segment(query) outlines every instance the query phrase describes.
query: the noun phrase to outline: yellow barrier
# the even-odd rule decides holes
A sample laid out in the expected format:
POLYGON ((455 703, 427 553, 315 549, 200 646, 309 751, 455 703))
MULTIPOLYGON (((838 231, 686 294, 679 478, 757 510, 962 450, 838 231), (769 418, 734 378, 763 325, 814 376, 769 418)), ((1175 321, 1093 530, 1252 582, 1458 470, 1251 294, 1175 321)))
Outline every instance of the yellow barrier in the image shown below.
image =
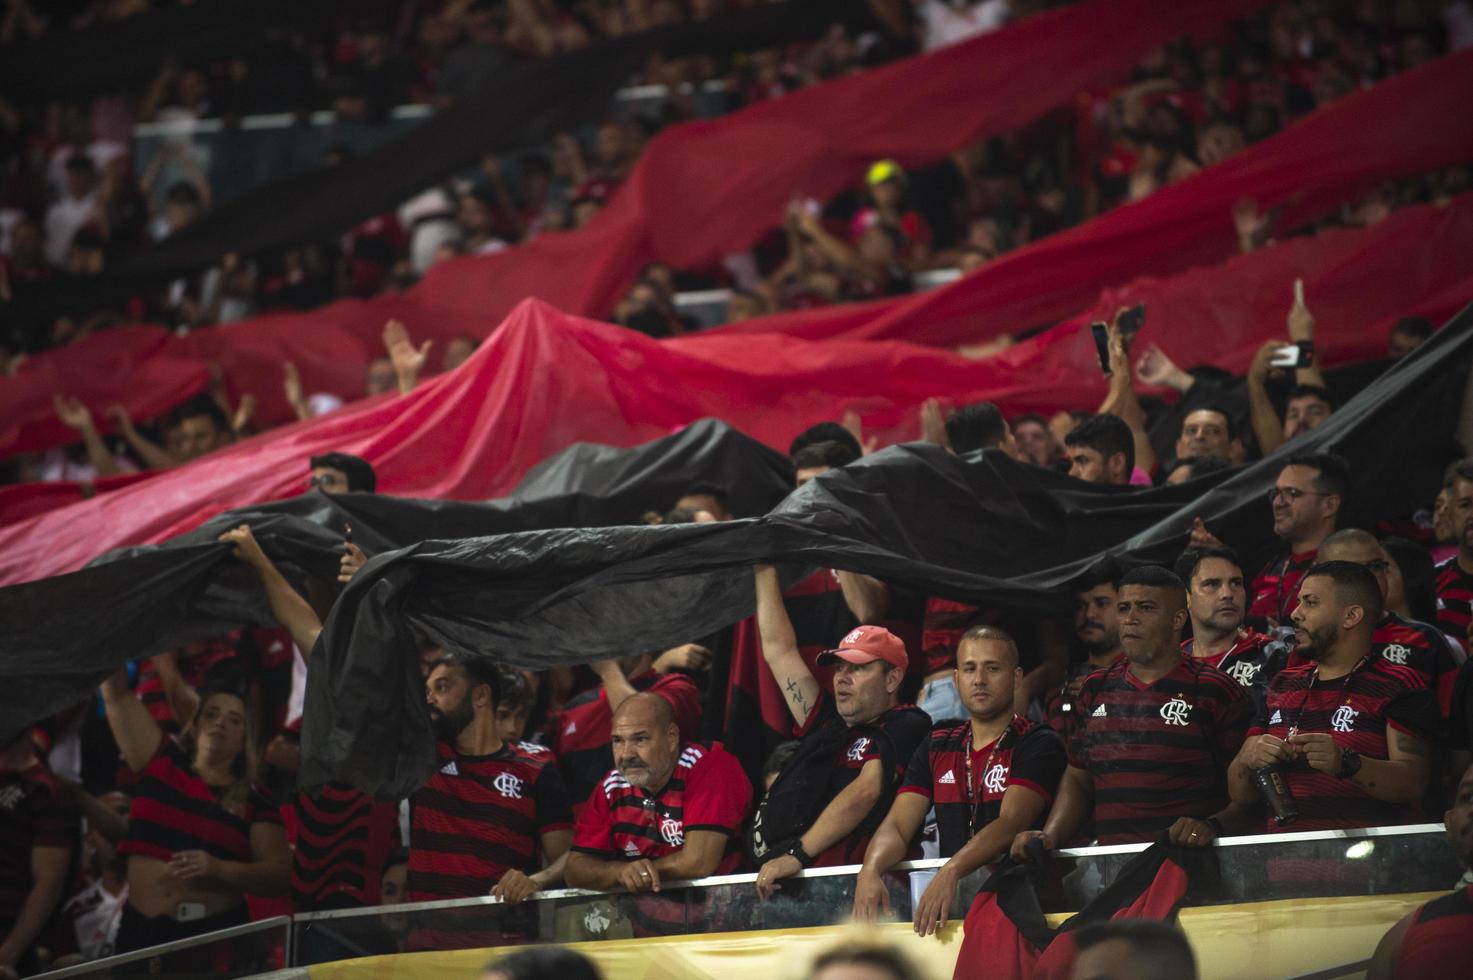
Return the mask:
MULTIPOLYGON (((1290 977, 1369 958, 1387 928, 1417 905, 1443 893, 1307 899, 1184 909, 1179 920, 1196 950, 1203 980, 1257 980, 1290 977)), ((610 940, 569 944, 595 960, 607 980, 718 980, 735 977, 775 980, 803 977, 806 964, 817 951, 848 935, 883 936, 897 943, 937 980, 951 977, 962 935, 960 920, 953 920, 937 938, 920 939, 906 923, 888 923, 862 932, 843 926, 695 935, 667 938, 610 940)), ((311 980, 435 980, 478 977, 483 966, 510 948, 413 953, 360 959, 310 966, 311 980)), ((1050 917, 1054 925, 1067 916, 1050 917)))

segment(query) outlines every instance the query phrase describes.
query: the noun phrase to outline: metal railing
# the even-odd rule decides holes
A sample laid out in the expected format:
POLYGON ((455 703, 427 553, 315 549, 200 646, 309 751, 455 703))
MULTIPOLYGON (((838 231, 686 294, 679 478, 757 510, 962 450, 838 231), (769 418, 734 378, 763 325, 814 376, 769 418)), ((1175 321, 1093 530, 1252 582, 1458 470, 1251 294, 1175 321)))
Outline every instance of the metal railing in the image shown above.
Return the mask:
MULTIPOLYGON (((216 946, 229 955, 229 962, 238 963, 240 969, 223 971, 211 966, 208 972, 215 976, 248 976, 285 965, 284 960, 292 948, 291 935, 293 924, 291 917, 279 916, 211 932, 39 974, 53 980, 77 977, 109 977, 116 968, 157 960, 155 967, 146 972, 186 974, 200 972, 199 959, 216 946), (271 938, 266 934, 280 930, 280 958, 273 961, 267 956, 257 959, 240 953, 256 945, 263 954, 271 952, 264 941, 271 938)), ((145 972, 137 969, 128 972, 145 972)))
MULTIPOLYGON (((744 873, 665 883, 658 896, 571 889, 546 890, 515 906, 489 896, 317 912, 264 920, 48 973, 47 978, 103 976, 116 967, 157 958, 164 969, 224 943, 239 951, 241 938, 280 930, 284 961, 268 961, 261 953, 222 975, 236 976, 276 969, 282 977, 303 975, 293 969, 318 963, 425 948, 472 948, 537 941, 571 942, 645 935, 672 935, 835 925, 849 918, 859 865, 809 869, 784 882, 785 889, 766 902, 757 901, 754 873, 744 873)), ((1406 894, 1450 889, 1462 873, 1439 823, 1404 826, 1229 837, 1214 842, 1222 872, 1220 885, 1209 904, 1346 895, 1406 894), (1317 873, 1301 876, 1307 866, 1317 873)), ((1046 912, 1074 912, 1105 887, 1133 857, 1151 845, 1142 843, 1062 849, 1051 855, 1052 887, 1039 894, 1046 912)), ((903 861, 885 878, 895 915, 908 919, 915 899, 943 859, 903 861)), ((953 910, 960 919, 989 872, 984 868, 961 880, 953 910)), ((1317 978, 1350 975, 1364 964, 1347 964, 1311 975, 1317 978)))

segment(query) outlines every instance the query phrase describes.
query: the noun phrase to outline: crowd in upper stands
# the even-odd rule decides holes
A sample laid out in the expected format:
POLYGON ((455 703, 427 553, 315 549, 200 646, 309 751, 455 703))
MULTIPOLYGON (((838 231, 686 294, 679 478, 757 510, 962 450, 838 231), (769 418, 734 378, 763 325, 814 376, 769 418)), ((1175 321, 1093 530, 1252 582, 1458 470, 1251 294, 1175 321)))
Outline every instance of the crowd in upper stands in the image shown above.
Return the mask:
MULTIPOLYGON (((1017 132, 968 146, 950 158, 910 173, 881 160, 858 186, 828 202, 797 197, 763 240, 712 268, 648 270, 610 314, 617 321, 659 336, 691 328, 672 303, 676 290, 718 286, 734 289, 728 319, 909 291, 919 271, 971 268, 1210 166, 1335 99, 1473 41, 1473 17, 1463 4, 1291 0, 1271 6, 1214 36, 1167 45, 1143 61, 1126 84, 1091 92, 1017 132)), ((557 55, 592 41, 741 4, 646 2, 559 5, 522 0, 503 3, 385 4, 328 18, 315 32, 271 38, 266 50, 215 64, 162 66, 152 83, 131 97, 33 104, 0 101, 0 304, 10 283, 103 272, 118 256, 206 218, 215 202, 206 159, 187 137, 161 140, 149 159, 134 158, 133 123, 237 116, 270 108, 325 106, 347 119, 375 120, 401 101, 447 105, 515 59, 557 55)), ((694 112, 686 86, 719 80, 733 109, 923 48, 965 39, 1053 4, 1008 0, 965 5, 931 0, 891 10, 899 31, 852 36, 839 26, 815 42, 727 58, 654 59, 633 81, 671 86, 675 94, 654 110, 614 110, 587 132, 560 134, 550 145, 496 158, 342 234, 268 255, 228 254, 217 267, 88 312, 10 326, 0 343, 10 371, 19 357, 124 321, 156 322, 187 329, 405 288, 439 260, 498 251, 542 234, 583 226, 612 198, 653 134, 694 112)), ((1467 166, 1375 186, 1326 223, 1371 224, 1406 203, 1446 199, 1470 186, 1467 166)), ((1272 222, 1247 198, 1234 215, 1245 249, 1261 243, 1272 222)), ((28 14, 28 2, 15 0, 12 33, 60 28, 28 14)), ((148 4, 83 5, 93 20, 148 4)), ((322 166, 339 166, 352 152, 340 144, 327 150, 322 166)))
MULTIPOLYGON (((1171 363, 1159 350, 1134 346, 1137 311, 1123 310, 1102 327, 1111 389, 1096 413, 1015 414, 990 404, 921 407, 923 439, 960 457, 987 451, 1090 483, 1147 486, 1188 482, 1285 450, 1262 518, 1279 547, 1265 564, 1250 559, 1225 530, 1197 521, 1172 565, 1101 561, 1071 585, 1072 618, 914 594, 861 571, 823 569, 794 582, 766 564, 752 569, 756 615, 717 635, 570 668, 520 671, 424 637, 399 656, 421 677, 437 750, 433 774, 405 801, 377 800, 344 782, 298 788, 306 676, 334 594, 373 557, 346 540, 338 581, 299 593, 242 525, 221 536, 262 587, 279 629, 248 629, 155 654, 108 677, 96 696, 0 746, 0 978, 169 941, 270 915, 492 894, 512 904, 561 885, 644 895, 629 916, 635 935, 657 935, 722 910, 659 900, 667 882, 748 870, 764 902, 806 867, 860 865, 851 912, 866 923, 889 909, 888 871, 922 853, 946 861, 913 910, 915 931, 928 936, 953 919, 956 881, 1007 855, 1023 861, 1068 845, 1169 840, 1193 848, 1229 835, 1419 823, 1473 805, 1473 481, 1473 404, 1463 405, 1439 494, 1363 528, 1343 519, 1366 477, 1333 453, 1294 451, 1359 386, 1314 361, 1314 295, 1284 296, 1285 333, 1264 346, 1244 379, 1171 363), (1138 394, 1146 386, 1174 389, 1172 404, 1138 394)), ((1170 45, 1143 63, 1131 84, 921 171, 876 160, 860 189, 831 203, 796 200, 771 237, 722 271, 651 267, 614 313, 622 324, 659 335, 685 330, 671 298, 684 283, 734 285, 733 318, 902 291, 920 270, 974 266, 1206 167, 1325 102, 1465 42, 1467 4, 1294 2, 1273 5, 1218 41, 1170 45)), ((342 25, 320 89, 339 112, 369 116, 402 99, 456 94, 444 76, 492 71, 456 43, 543 57, 720 4, 450 3, 399 31, 342 25)), ((130 177, 126 145, 104 152, 79 107, 55 106, 43 131, 10 110, 9 206, 21 173, 53 183, 45 212, 11 208, 0 273, 17 278, 105 265, 123 198, 151 199, 130 177)), ((632 166, 650 130, 639 119, 603 122, 591 151, 571 136, 517 161, 514 182, 488 157, 473 189, 444 190, 444 234, 429 257, 487 252, 588 220, 632 166)), ((332 248, 228 260, 209 289, 146 299, 142 309, 188 328, 245 317, 270 305, 273 280, 301 305, 403 285, 415 274, 411 227, 389 218, 332 248)), ((251 406, 208 394, 138 427, 117 408, 121 443, 104 441, 86 407, 58 393, 56 412, 80 437, 75 449, 25 461, 15 479, 88 479, 195 460, 252 431, 251 406)), ((742 65, 745 98, 764 97, 865 64, 855 40, 834 34, 798 53, 759 53, 742 65)), ((795 487, 855 462, 873 448, 850 417, 799 433, 788 451, 795 487)), ((1403 203, 1442 199, 1467 188, 1467 166, 1377 187, 1334 220, 1369 225, 1403 203)), ((409 391, 435 368, 408 325, 391 322, 366 382, 369 394, 409 391)), ((79 3, 67 19, 9 0, 0 42, 150 13, 150 3, 79 3)), ((203 71, 170 68, 145 97, 150 111, 243 112, 203 71)), ((982 30, 1037 5, 918 3, 919 43, 982 30)), ((364 459, 333 452, 304 461, 303 492, 373 494, 377 477, 364 459)), ((701 483, 648 504, 653 524, 730 520, 729 487, 701 483)), ((356 948, 387 952, 496 940, 374 920, 356 948)), ((159 196, 158 231, 180 228, 209 209, 209 185, 198 172, 159 196)), ((308 394, 284 364, 287 398, 304 419, 362 393, 308 394)), ((1434 334, 1426 320, 1405 318, 1387 339, 1388 363, 1410 355, 1434 334)), ((715 67, 654 63, 644 79, 672 83, 716 77, 715 67)), ((1247 201, 1234 216, 1244 251, 1263 246, 1264 217, 1247 201)), ((452 371, 475 349, 470 337, 448 345, 437 367, 452 371)), ((71 322, 50 338, 58 344, 101 325, 71 322)), ((319 935, 321 958, 348 954, 319 935)))

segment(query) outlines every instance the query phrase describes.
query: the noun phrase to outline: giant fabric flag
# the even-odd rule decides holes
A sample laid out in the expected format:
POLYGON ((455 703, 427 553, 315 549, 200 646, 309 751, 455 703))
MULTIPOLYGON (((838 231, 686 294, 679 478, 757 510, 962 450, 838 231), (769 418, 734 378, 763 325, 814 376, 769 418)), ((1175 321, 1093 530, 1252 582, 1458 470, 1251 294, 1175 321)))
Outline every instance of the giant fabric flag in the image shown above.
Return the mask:
POLYGON ((659 343, 627 330, 563 315, 539 303, 524 304, 457 372, 427 381, 410 394, 366 401, 329 416, 264 434, 177 470, 111 482, 107 492, 13 521, 6 508, 37 508, 66 497, 46 488, 13 488, 0 496, 0 585, 71 571, 112 548, 163 541, 224 510, 257 504, 299 492, 307 456, 332 450, 357 453, 376 466, 385 493, 472 500, 508 494, 535 463, 577 441, 630 446, 707 416, 720 418, 779 450, 802 428, 853 409, 884 442, 916 438, 918 404, 934 396, 956 404, 989 399, 1013 412, 1095 408, 1106 391, 1083 325, 1125 301, 1148 304, 1142 343, 1157 342, 1184 367, 1203 362, 1242 371, 1261 342, 1282 335, 1294 279, 1301 277, 1317 320, 1320 357, 1329 364, 1374 356, 1397 317, 1420 312, 1440 322, 1473 297, 1473 194, 1444 207, 1407 208, 1371 228, 1295 238, 1216 267, 1127 284, 1097 301, 1095 310, 988 360, 977 362, 940 350, 892 342, 802 341, 780 336, 741 336, 719 332, 659 343))
MULTIPOLYGON (((539 669, 666 646, 713 632, 751 614, 751 564, 777 560, 793 578, 814 566, 862 570, 912 592, 1041 611, 1056 607, 1069 580, 1108 552, 1166 561, 1178 553, 1195 518, 1251 554, 1270 541, 1267 490, 1287 451, 1329 449, 1346 454, 1357 476, 1346 518, 1352 524, 1411 510, 1436 492, 1466 388, 1473 329, 1472 307, 1414 354, 1398 363, 1318 428, 1263 462, 1179 486, 1144 489, 1088 484, 990 452, 964 460, 924 443, 898 445, 816 478, 763 517, 706 525, 570 527, 528 530, 487 505, 340 497, 324 517, 316 495, 278 513, 229 518, 172 547, 135 552, 64 577, 0 590, 0 668, 10 682, 0 692, 0 717, 18 728, 86 695, 102 672, 130 658, 148 638, 176 638, 169 630, 206 630, 235 615, 260 616, 260 602, 242 599, 244 569, 222 570, 230 560, 211 535, 230 520, 250 519, 268 535, 276 558, 325 578, 344 523, 357 515, 373 547, 418 542, 376 555, 338 597, 312 661, 303 745, 306 782, 346 778, 369 790, 400 795, 416 787, 433 763, 433 742, 413 655, 416 634, 472 654, 539 669), (97 636, 76 636, 67 613, 93 610, 97 636), (120 642, 100 642, 104 625, 120 642)), ((744 451, 757 485, 776 489, 778 468, 765 453, 744 451)), ((554 487, 577 487, 576 467, 543 470, 554 487)), ((616 453, 594 485, 620 487, 622 466, 616 453)), ((532 526, 576 519, 558 510, 532 526)))
MULTIPOLYGON (((278 314, 176 337, 158 328, 137 327, 104 343, 96 338, 38 356, 0 387, 0 455, 64 444, 75 438, 54 416, 50 398, 57 391, 78 395, 99 409, 117 400, 141 418, 156 411, 150 399, 176 404, 203 387, 207 362, 219 362, 236 393, 252 390, 260 400, 259 417, 268 424, 292 418, 280 390, 281 361, 295 361, 309 389, 354 396, 364 390, 364 368, 378 350, 384 320, 399 317, 418 335, 445 342, 463 332, 480 339, 527 296, 539 298, 574 314, 605 316, 645 262, 660 259, 681 267, 702 265, 750 245, 778 221, 794 192, 825 199, 853 181, 874 158, 895 155, 908 164, 933 160, 974 140, 1015 129, 1094 86, 1118 81, 1150 49, 1182 33, 1210 27, 1263 5, 1267 0, 1095 0, 1034 16, 979 39, 809 88, 715 120, 674 126, 655 137, 608 208, 584 230, 542 237, 496 256, 467 258, 438 266, 407 294, 339 302, 308 313, 278 314), (160 361, 145 387, 116 370, 124 357, 136 366, 160 361)), ((410 136, 402 166, 433 180, 435 159, 458 137, 453 119, 448 129, 437 121, 410 136), (435 134, 434 151, 415 156, 415 143, 435 134)), ((330 201, 341 215, 376 193, 383 176, 368 165, 351 171, 347 197, 334 193, 330 201)), ((1390 155, 1422 159, 1427 144, 1448 141, 1448 127, 1433 127, 1390 155)), ((283 202, 262 202, 243 216, 244 226, 259 230, 257 216, 283 202)), ((308 174, 296 183, 326 193, 334 178, 308 174)), ((301 222, 302 216, 288 207, 286 220, 301 222)), ((1332 184, 1334 168, 1315 176, 1332 184)))

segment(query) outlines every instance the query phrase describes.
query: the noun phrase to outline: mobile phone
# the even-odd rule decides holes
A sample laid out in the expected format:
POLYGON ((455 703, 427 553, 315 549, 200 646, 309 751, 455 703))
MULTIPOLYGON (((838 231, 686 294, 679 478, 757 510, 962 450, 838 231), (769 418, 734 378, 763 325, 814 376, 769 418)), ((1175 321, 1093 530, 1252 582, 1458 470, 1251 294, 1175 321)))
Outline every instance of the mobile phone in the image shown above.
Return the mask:
POLYGON ((1111 375, 1108 326, 1103 322, 1097 321, 1089 325, 1091 330, 1102 370, 1105 375, 1111 375))
POLYGON ((1281 349, 1269 362, 1271 367, 1278 368, 1299 368, 1311 366, 1313 362, 1313 344, 1309 341, 1299 341, 1292 345, 1281 349))
POLYGON ((1119 318, 1117 328, 1127 339, 1140 331, 1144 324, 1145 310, 1145 303, 1140 303, 1126 310, 1119 318))

